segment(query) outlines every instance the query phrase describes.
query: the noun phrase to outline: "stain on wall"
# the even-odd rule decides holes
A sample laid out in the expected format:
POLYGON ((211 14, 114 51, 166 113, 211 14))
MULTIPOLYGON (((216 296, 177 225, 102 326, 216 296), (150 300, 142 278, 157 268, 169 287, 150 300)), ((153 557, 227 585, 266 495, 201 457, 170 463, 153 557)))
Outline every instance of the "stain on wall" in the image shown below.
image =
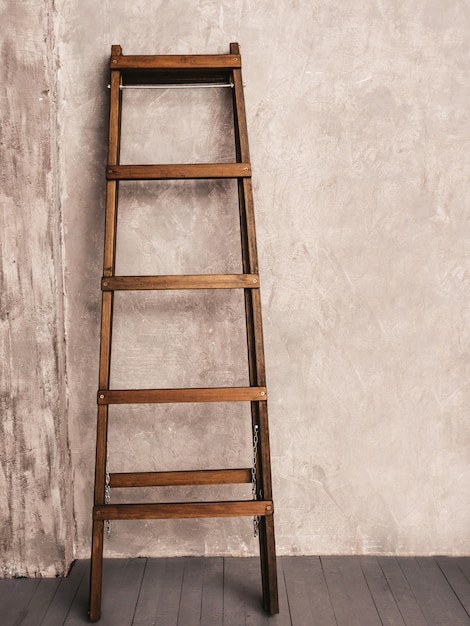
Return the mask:
POLYGON ((58 192, 56 149, 56 99, 50 3, 28 2, 0 6, 0 19, 5 26, 1 46, 2 74, 0 143, 2 147, 2 164, 0 170, 1 304, 1 346, 0 499, 0 576, 58 575, 67 570, 72 557, 73 502, 71 487, 66 416, 64 329, 61 246, 61 225, 58 192))

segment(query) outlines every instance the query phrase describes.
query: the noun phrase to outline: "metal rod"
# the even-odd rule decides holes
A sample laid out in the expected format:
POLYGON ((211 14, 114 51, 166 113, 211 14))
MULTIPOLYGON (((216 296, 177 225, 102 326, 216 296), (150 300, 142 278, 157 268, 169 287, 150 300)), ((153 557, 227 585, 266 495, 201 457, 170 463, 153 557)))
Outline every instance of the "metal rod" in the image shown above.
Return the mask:
POLYGON ((120 85, 120 90, 127 89, 167 89, 202 88, 223 88, 228 87, 233 88, 235 84, 231 83, 199 83, 197 84, 154 84, 124 85, 120 85))

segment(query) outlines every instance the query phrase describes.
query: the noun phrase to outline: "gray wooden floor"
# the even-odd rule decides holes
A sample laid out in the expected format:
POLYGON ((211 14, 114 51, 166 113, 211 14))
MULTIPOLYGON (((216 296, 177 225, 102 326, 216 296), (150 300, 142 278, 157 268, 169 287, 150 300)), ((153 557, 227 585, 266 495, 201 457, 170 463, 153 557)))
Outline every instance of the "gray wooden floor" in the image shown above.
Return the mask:
MULTIPOLYGON (((259 561, 253 558, 114 559, 105 561, 102 614, 99 624, 113 626, 219 626, 334 626, 451 626, 470 625, 470 558, 429 557, 421 558, 311 556, 313 557, 279 557, 280 615, 268 617, 261 609, 259 561)), ((66 579, 26 579, 0 580, 0 625, 5 626, 70 626, 88 623, 87 614, 89 561, 77 561, 66 579)))

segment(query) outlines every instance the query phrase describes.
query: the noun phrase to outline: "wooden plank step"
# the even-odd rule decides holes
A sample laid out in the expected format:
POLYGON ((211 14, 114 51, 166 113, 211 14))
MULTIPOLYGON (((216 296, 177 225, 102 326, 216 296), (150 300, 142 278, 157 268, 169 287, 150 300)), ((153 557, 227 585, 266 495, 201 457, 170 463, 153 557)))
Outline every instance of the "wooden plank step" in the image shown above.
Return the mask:
POLYGON ((259 276, 256 274, 210 274, 206 275, 172 275, 150 276, 103 276, 101 285, 103 291, 114 291, 119 290, 123 291, 140 290, 168 290, 172 289, 176 290, 191 289, 216 289, 259 288, 259 276))
POLYGON ((251 167, 250 163, 245 162, 243 163, 216 163, 208 164, 204 163, 192 164, 171 164, 119 165, 108 165, 106 169, 106 178, 109 180, 159 180, 192 179, 231 178, 245 178, 251 176, 251 167))
POLYGON ((273 514, 273 502, 269 500, 249 500, 247 501, 232 501, 181 503, 157 503, 135 504, 106 504, 96 505, 93 510, 93 515, 96 520, 158 519, 199 518, 216 517, 269 516, 273 514))
POLYGON ((252 479, 250 467, 245 469, 208 470, 188 471, 156 472, 114 473, 110 473, 110 488, 143 487, 166 486, 197 485, 220 484, 229 484, 250 483, 252 479))
POLYGON ((114 70, 127 69, 213 69, 241 68, 241 57, 237 54, 209 55, 132 55, 112 54, 110 60, 110 68, 114 70))
POLYGON ((156 389, 112 390, 99 390, 98 395, 98 405, 117 404, 173 403, 188 402, 221 402, 244 401, 266 401, 267 397, 266 387, 222 387, 220 388, 190 388, 156 389))

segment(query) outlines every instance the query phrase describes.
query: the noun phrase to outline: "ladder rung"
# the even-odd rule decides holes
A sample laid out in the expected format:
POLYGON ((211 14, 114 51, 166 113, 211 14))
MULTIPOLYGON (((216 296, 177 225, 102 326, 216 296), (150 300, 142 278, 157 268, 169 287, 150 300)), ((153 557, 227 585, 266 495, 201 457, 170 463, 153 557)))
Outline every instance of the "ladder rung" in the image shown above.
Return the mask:
POLYGON ((95 520, 118 520, 141 519, 165 519, 188 518, 253 516, 268 516, 273 514, 273 504, 271 500, 252 500, 248 501, 232 501, 185 503, 111 504, 95 506, 93 512, 95 520))
POLYGON ((108 180, 157 180, 190 179, 233 178, 242 178, 251 176, 251 164, 246 163, 220 163, 208 164, 204 163, 192 164, 178 164, 126 165, 108 165, 106 171, 106 176, 108 180))
POLYGON ((226 55, 119 55, 112 55, 110 61, 110 69, 195 69, 241 68, 241 60, 240 55, 224 54, 226 55))
POLYGON ((216 289, 259 288, 259 276, 256 274, 232 274, 230 275, 218 274, 212 275, 184 275, 178 276, 174 275, 156 276, 123 276, 103 277, 101 285, 104 291, 123 290, 123 291, 140 290, 168 290, 172 289, 176 290, 189 289, 216 289))
POLYGON ((98 404, 102 405, 111 404, 170 403, 191 402, 221 402, 244 401, 265 401, 267 398, 266 387, 225 387, 223 388, 194 388, 152 389, 120 390, 100 390, 98 393, 98 404))
POLYGON ((190 471, 156 472, 120 473, 110 473, 110 488, 116 488, 146 487, 169 486, 196 485, 223 484, 233 484, 250 483, 252 479, 251 469, 245 469, 206 470, 190 471))

